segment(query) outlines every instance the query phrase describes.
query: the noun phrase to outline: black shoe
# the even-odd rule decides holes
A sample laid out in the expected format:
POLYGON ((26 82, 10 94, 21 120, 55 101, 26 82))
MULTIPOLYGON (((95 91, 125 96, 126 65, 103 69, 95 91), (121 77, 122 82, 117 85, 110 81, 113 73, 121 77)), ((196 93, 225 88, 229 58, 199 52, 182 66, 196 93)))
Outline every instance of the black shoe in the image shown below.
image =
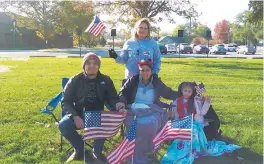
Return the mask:
POLYGON ((98 153, 93 152, 93 158, 97 160, 104 161, 102 162, 107 162, 107 160, 106 156, 101 153, 98 154, 98 153))
POLYGON ((71 156, 67 159, 66 163, 73 161, 82 161, 84 158, 84 154, 83 153, 79 153, 75 151, 74 151, 71 156))
POLYGON ((220 128, 218 131, 215 139, 218 140, 222 140, 223 136, 222 138, 222 130, 220 128))
POLYGON ((85 152, 85 156, 84 159, 85 157, 85 162, 88 163, 90 163, 94 161, 93 158, 93 157, 92 153, 86 150, 85 152))

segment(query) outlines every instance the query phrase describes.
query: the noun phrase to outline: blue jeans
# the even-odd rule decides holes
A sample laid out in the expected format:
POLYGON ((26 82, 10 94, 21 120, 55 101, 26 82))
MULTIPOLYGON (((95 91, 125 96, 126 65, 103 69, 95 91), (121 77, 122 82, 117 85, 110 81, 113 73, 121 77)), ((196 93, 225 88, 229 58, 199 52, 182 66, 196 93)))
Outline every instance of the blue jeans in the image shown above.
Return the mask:
MULTIPOLYGON (((59 129, 62 135, 68 140, 75 150, 76 152, 80 152, 80 153, 84 152, 84 142, 81 136, 78 134, 77 129, 75 125, 73 120, 72 119, 69 115, 66 115, 60 120, 59 125, 59 129)), ((96 139, 95 141, 94 139, 93 151, 97 154, 102 153, 105 140, 106 139, 96 139)))

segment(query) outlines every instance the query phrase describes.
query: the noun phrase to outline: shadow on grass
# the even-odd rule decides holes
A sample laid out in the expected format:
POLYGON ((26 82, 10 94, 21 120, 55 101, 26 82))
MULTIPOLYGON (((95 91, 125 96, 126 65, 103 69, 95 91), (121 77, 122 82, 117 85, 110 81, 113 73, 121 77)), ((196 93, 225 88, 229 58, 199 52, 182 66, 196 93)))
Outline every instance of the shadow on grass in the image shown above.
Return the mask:
POLYGON ((247 74, 247 73, 242 74, 238 75, 236 74, 232 74, 232 72, 226 70, 226 71, 219 72, 209 71, 200 71, 198 72, 203 73, 208 75, 212 74, 210 75, 215 75, 217 74, 218 76, 225 77, 236 78, 240 79, 243 78, 241 79, 256 80, 262 80, 262 75, 258 76, 260 77, 256 76, 250 76, 250 78, 247 74))
MULTIPOLYGON (((262 164, 263 162, 263 156, 250 150, 246 148, 242 148, 236 150, 230 154, 220 156, 212 157, 213 156, 202 157, 198 159, 195 160, 193 164, 262 164)), ((162 159, 163 154, 159 151, 157 152, 151 156, 153 162, 151 163, 155 164, 159 164, 159 160, 162 159)), ((223 137, 223 141, 227 142, 228 143, 236 144, 236 141, 232 139, 227 137, 223 137)), ((164 144, 162 145, 162 149, 167 150, 168 145, 164 144)))
POLYGON ((188 63, 190 62, 178 61, 162 61, 162 64, 179 64, 190 65, 192 65, 188 63))
POLYGON ((203 157, 195 160, 193 164, 231 164, 262 164, 263 162, 263 156, 260 155, 254 152, 253 152, 246 148, 243 148, 235 150, 232 154, 220 156, 214 157, 203 157))
MULTIPOLYGON (((122 140, 121 136, 119 135, 114 137, 113 137, 106 140, 104 144, 104 150, 103 154, 106 155, 114 149, 122 140)), ((64 163, 70 156, 73 153, 74 149, 72 148, 68 151, 67 151, 71 146, 69 142, 64 139, 63 140, 63 147, 62 154, 60 158, 60 162, 64 163)), ((107 162, 98 161, 95 161, 91 162, 90 160, 89 164, 103 164, 107 162)), ((86 145, 85 148, 90 154, 92 152, 92 148, 90 146, 86 145)), ((93 140, 86 142, 90 145, 93 146, 93 140)))
POLYGON ((257 70, 261 70, 263 69, 262 65, 256 65, 259 66, 261 67, 254 68, 246 67, 242 65, 238 65, 230 64, 232 65, 222 64, 215 64, 217 63, 213 64, 207 64, 209 63, 205 64, 204 63, 204 67, 211 68, 226 69, 242 70, 254 70, 252 71, 257 70))
POLYGON ((218 63, 217 62, 209 63, 205 61, 200 62, 200 61, 189 63, 191 62, 179 61, 164 61, 161 63, 170 64, 177 64, 190 65, 196 67, 201 67, 214 68, 223 69, 243 70, 263 70, 263 65, 258 63, 254 63, 255 68, 249 67, 246 66, 251 66, 254 65, 250 63, 250 64, 245 65, 245 63, 241 63, 237 62, 236 63, 232 62, 218 63))
MULTIPOLYGON (((214 157, 209 156, 207 157, 202 157, 198 159, 195 160, 193 164, 233 164, 262 164, 263 162, 263 156, 248 149, 243 147, 240 149, 238 149, 231 153, 231 154, 214 157)), ((227 137, 223 137, 223 141, 227 142, 228 143, 236 144, 236 141, 233 139, 227 137)))

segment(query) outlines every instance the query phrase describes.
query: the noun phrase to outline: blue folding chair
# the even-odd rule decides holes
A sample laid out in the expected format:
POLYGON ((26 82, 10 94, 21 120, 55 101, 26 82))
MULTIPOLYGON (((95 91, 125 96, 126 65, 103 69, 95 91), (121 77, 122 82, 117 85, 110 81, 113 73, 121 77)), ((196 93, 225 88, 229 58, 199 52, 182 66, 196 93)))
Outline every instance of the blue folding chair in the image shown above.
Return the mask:
MULTIPOLYGON (((53 113, 59 103, 61 103, 62 96, 63 96, 61 91, 60 93, 53 98, 44 108, 44 109, 41 110, 41 113, 48 114, 50 114, 55 121, 58 126, 59 122, 59 121, 54 114, 55 113, 53 113)), ((69 78, 62 78, 62 88, 63 90, 69 80, 69 78)), ((60 141, 60 153, 62 150, 63 141, 63 137, 61 134, 60 141)), ((61 117, 62 119, 65 115, 66 113, 62 108, 61 113, 61 117)), ((94 148, 91 145, 85 142, 85 144, 89 146, 90 148, 94 148)), ((72 150, 72 147, 70 148, 65 152, 68 152, 71 148, 72 150)))

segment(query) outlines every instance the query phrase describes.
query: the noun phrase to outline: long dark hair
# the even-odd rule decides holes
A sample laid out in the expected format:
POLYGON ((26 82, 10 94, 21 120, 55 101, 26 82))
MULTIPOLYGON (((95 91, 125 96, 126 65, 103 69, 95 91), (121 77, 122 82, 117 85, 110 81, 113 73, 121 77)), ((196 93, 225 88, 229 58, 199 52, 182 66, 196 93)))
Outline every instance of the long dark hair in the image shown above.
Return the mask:
POLYGON ((195 83, 193 82, 182 82, 178 87, 178 92, 180 95, 180 97, 183 96, 182 90, 186 87, 191 88, 192 92, 193 90, 191 97, 189 98, 188 105, 188 109, 187 109, 189 114, 193 113, 193 111, 195 108, 194 102, 194 98, 196 94, 195 83))

